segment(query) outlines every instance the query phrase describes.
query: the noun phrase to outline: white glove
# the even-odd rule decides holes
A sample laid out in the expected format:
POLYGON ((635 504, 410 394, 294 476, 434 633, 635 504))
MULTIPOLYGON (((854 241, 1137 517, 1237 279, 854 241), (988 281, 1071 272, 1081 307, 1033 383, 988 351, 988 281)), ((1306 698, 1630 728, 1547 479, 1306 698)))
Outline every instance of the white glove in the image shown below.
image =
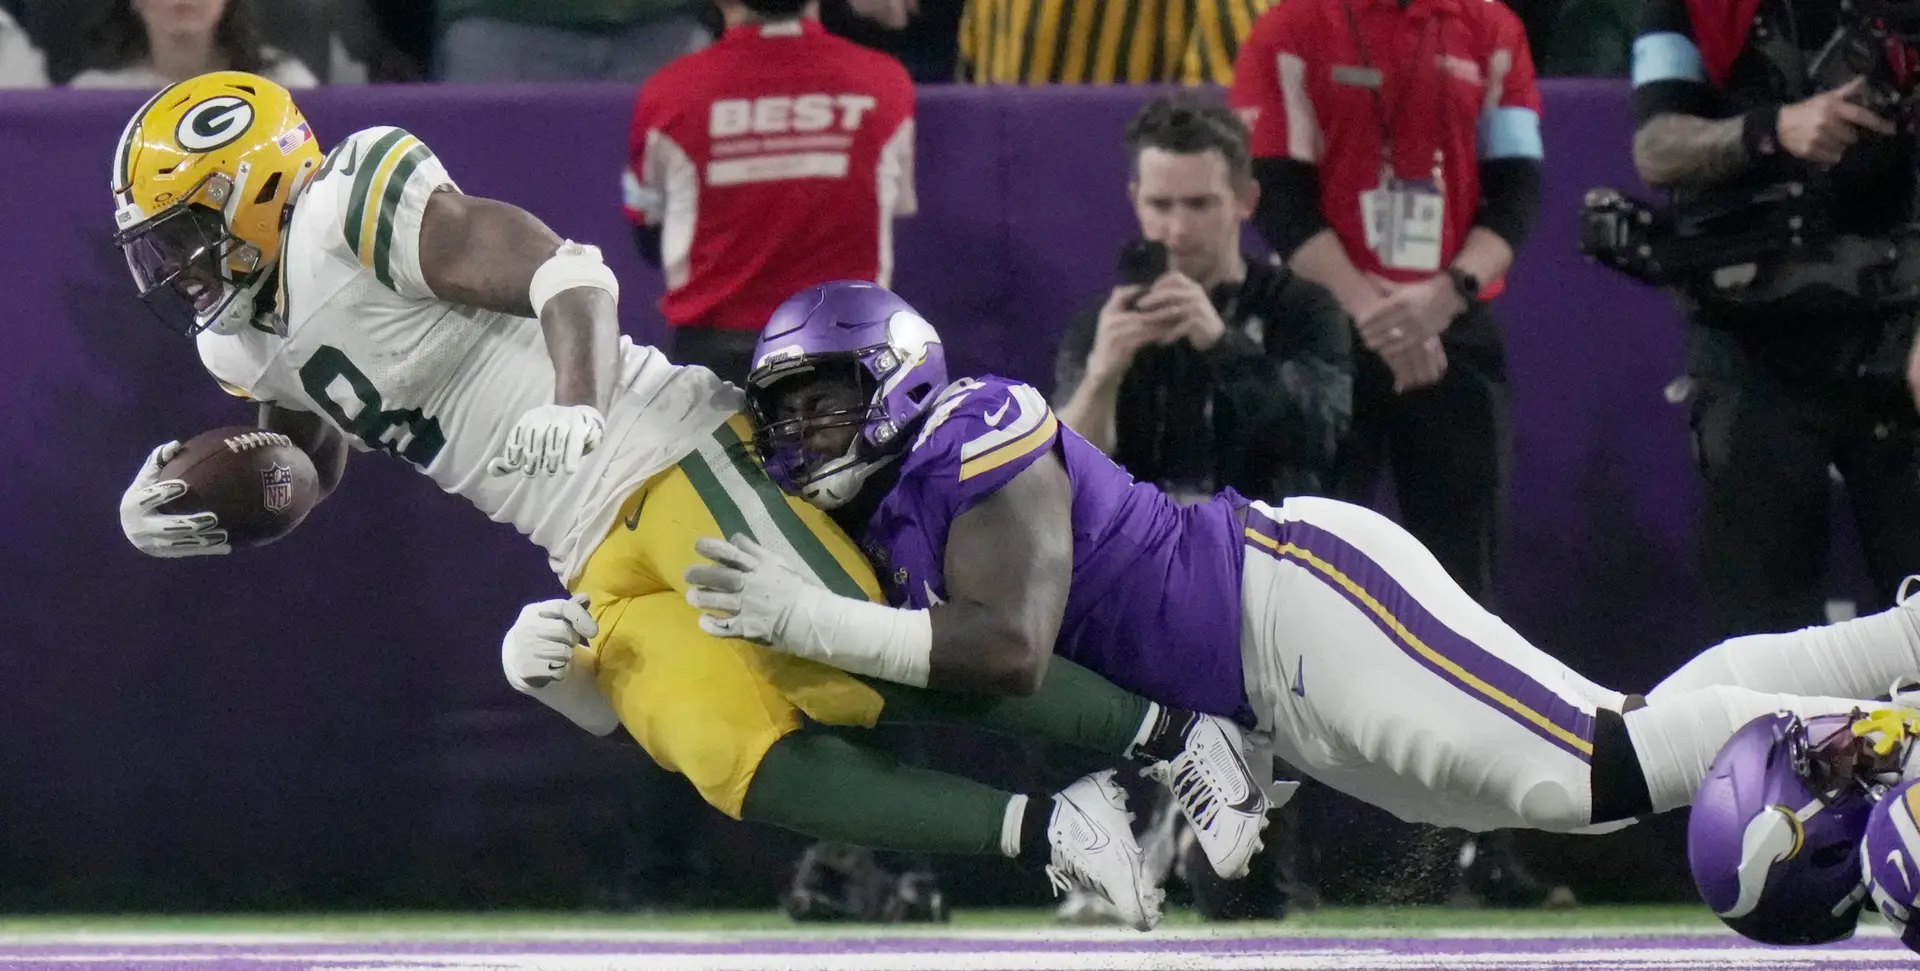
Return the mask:
POLYGON ((180 515, 161 513, 157 509, 188 492, 188 485, 180 479, 159 480, 161 470, 181 449, 181 442, 175 441, 161 445, 151 453, 133 482, 123 495, 119 510, 123 532, 132 545, 147 555, 164 558, 225 554, 231 552, 227 532, 220 528, 217 515, 207 512, 180 515))
POLYGON ((690 586, 685 597, 690 605, 702 611, 697 623, 712 636, 744 639, 778 648, 777 639, 796 603, 814 582, 810 575, 795 569, 742 533, 730 541, 708 538, 696 540, 695 552, 713 562, 689 567, 683 575, 690 586))
POLYGON ((694 550, 714 563, 691 566, 685 572, 688 603, 702 611, 698 622, 703 631, 717 637, 739 638, 853 673, 925 688, 930 680, 932 641, 931 614, 926 610, 901 609, 833 593, 779 554, 764 549, 748 536, 738 535, 731 540, 697 539, 694 550))
POLYGON ((599 633, 597 623, 587 610, 588 595, 582 594, 569 599, 549 600, 526 605, 502 641, 502 665, 508 680, 518 690, 525 691, 565 679, 572 664, 574 647, 586 644, 599 633))
POLYGON ((521 417, 510 432, 502 454, 490 463, 490 473, 503 476, 517 471, 526 475, 572 473, 578 470, 582 456, 593 450, 601 442, 605 424, 603 415, 594 406, 546 404, 531 409, 521 417))

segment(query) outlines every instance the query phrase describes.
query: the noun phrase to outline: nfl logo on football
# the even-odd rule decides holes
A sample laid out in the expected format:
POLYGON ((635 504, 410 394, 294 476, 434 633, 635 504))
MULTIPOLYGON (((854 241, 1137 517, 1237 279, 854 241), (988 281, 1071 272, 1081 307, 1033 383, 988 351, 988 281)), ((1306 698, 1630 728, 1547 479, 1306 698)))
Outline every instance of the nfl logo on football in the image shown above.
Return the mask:
POLYGON ((263 506, 268 512, 279 513, 291 506, 293 499, 293 479, 291 467, 277 464, 261 472, 263 489, 263 506))

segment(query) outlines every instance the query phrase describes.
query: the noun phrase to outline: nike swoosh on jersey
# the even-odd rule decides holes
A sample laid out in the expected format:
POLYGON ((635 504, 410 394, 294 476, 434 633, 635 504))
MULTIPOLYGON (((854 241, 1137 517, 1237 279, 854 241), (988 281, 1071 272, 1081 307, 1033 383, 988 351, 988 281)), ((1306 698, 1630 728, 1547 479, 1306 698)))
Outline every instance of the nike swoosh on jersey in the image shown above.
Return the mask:
POLYGON ((1303 655, 1298 658, 1296 670, 1296 676, 1291 690, 1298 697, 1304 698, 1306 694, 1303 680, 1304 658, 1303 655))
POLYGON ((984 416, 985 423, 993 427, 997 427, 1012 403, 1012 398, 1006 398, 999 407, 1000 408, 988 413, 984 416))

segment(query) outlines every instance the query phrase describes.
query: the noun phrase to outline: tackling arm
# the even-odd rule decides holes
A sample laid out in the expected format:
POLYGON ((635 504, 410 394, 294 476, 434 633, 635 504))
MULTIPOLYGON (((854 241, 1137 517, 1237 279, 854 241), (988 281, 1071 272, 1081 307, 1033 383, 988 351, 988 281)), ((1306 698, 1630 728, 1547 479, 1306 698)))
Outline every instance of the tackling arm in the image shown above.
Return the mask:
POLYGON ((1043 678, 1064 616, 1072 574, 1071 484, 1058 455, 1048 453, 952 522, 943 564, 949 601, 930 609, 932 633, 929 688, 1022 696, 1035 692, 1043 678))
POLYGON ((700 539, 694 549, 712 562, 687 569, 688 603, 704 612, 699 626, 715 636, 747 639, 854 673, 915 686, 1008 695, 1032 695, 1043 678, 1064 613, 1071 575, 1070 485, 1060 458, 1049 452, 955 519, 948 537, 944 568, 950 600, 925 609, 897 608, 846 597, 810 583, 808 577, 742 534, 729 541, 700 539))

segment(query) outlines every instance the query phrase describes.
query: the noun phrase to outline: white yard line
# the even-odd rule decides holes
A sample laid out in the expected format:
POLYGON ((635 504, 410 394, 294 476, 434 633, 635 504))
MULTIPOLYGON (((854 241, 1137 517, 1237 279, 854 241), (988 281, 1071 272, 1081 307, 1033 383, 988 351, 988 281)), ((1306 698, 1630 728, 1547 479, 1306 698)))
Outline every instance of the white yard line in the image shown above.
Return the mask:
MULTIPOLYGON (((1731 937, 1733 932, 1720 926, 1662 924, 1515 929, 1479 928, 1462 930, 1397 928, 1389 926, 1342 928, 1279 923, 1236 927, 1200 926, 1166 928, 1145 934, 1122 928, 1041 927, 1029 929, 868 927, 766 929, 743 931, 633 931, 565 928, 488 930, 478 929, 386 930, 339 932, 109 931, 40 931, 0 932, 0 946, 67 944, 143 946, 286 946, 397 942, 588 942, 686 944, 768 941, 950 940, 961 941, 1116 941, 1120 942, 1269 939, 1500 939, 1654 937, 1731 937)), ((1884 925, 1868 924, 1861 927, 1862 936, 1893 936, 1884 925)))

